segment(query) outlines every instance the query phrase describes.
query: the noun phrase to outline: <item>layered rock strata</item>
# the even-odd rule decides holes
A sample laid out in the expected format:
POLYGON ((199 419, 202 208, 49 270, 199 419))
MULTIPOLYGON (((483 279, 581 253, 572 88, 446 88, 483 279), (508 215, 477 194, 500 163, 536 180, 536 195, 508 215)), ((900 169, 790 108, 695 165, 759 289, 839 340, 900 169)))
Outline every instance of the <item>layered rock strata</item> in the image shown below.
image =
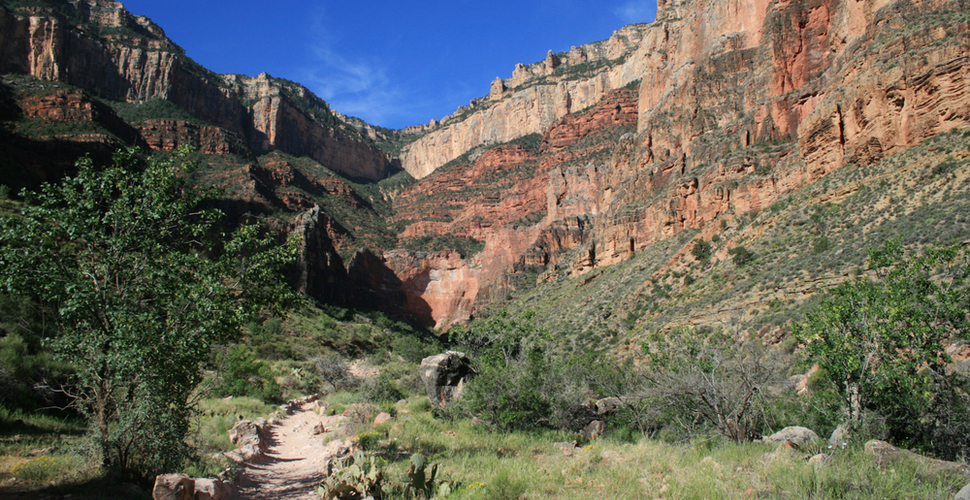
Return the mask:
POLYGON ((16 13, 0 6, 0 72, 31 75, 42 80, 58 81, 86 89, 96 89, 99 96, 106 99, 137 104, 158 98, 169 101, 196 118, 245 139, 248 147, 256 152, 281 151, 300 156, 309 156, 335 171, 350 177, 377 180, 386 176, 392 164, 386 154, 346 132, 351 129, 331 112, 326 104, 301 86, 272 78, 265 74, 252 78, 233 75, 216 75, 195 64, 147 18, 129 14, 120 3, 106 0, 84 0, 67 4, 63 8, 87 22, 82 28, 70 23, 58 9, 41 7, 21 8, 16 13))

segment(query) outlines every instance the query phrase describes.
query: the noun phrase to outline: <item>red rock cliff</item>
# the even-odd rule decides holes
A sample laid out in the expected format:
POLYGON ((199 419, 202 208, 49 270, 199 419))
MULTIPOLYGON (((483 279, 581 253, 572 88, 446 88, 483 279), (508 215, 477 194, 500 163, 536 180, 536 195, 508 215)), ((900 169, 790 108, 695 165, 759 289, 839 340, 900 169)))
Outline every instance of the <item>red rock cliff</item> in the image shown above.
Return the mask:
POLYGON ((20 9, 15 13, 0 6, 0 72, 28 74, 43 80, 55 80, 90 90, 107 99, 139 104, 152 99, 168 100, 198 119, 248 140, 248 146, 256 152, 279 150, 299 156, 308 156, 345 175, 374 180, 385 178, 391 164, 386 154, 345 132, 341 122, 325 104, 302 87, 262 75, 252 78, 211 73, 187 58, 179 47, 166 38, 163 31, 146 18, 129 14, 120 3, 107 0, 84 0, 71 5, 87 24, 80 28, 72 25, 50 8, 37 7, 20 9))

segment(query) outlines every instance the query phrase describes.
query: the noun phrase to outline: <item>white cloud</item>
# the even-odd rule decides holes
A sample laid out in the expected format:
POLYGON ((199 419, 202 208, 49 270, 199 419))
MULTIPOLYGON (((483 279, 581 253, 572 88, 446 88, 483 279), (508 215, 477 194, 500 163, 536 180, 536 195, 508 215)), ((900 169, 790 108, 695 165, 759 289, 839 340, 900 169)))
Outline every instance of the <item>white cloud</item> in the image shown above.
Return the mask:
POLYGON ((338 52, 332 32, 326 25, 324 16, 320 15, 314 27, 314 39, 310 44, 311 62, 302 70, 301 83, 330 104, 332 109, 342 114, 359 117, 370 123, 378 125, 397 114, 399 105, 404 99, 400 92, 396 90, 387 74, 386 65, 380 60, 361 57, 346 56, 338 52))
POLYGON ((657 0, 633 0, 621 6, 614 9, 614 14, 618 16, 625 24, 630 24, 651 22, 655 20, 657 0))

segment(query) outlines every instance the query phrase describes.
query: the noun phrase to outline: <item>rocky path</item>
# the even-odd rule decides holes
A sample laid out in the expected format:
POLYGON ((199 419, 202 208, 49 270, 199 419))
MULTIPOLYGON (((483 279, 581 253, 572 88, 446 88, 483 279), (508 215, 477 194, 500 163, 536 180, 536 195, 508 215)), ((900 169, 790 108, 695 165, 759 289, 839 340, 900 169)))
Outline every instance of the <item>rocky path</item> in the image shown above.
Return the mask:
POLYGON ((315 402, 304 402, 290 405, 286 415, 275 425, 267 427, 266 434, 268 444, 264 458, 245 465, 240 474, 233 500, 320 500, 314 490, 325 476, 328 463, 332 458, 344 455, 350 443, 334 436, 333 430, 341 425, 347 418, 342 416, 320 416, 314 410, 315 402))

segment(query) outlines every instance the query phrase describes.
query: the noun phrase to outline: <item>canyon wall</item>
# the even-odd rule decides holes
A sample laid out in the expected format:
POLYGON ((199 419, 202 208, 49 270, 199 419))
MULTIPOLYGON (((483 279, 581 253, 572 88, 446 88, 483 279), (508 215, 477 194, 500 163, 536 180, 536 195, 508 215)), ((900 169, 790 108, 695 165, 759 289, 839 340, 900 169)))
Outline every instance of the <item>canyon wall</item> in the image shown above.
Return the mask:
POLYGON ((315 159, 334 171, 350 177, 378 180, 386 176, 392 163, 383 152, 353 136, 353 130, 334 116, 325 103, 301 86, 262 75, 254 78, 214 74, 191 61, 179 47, 166 38, 163 31, 146 18, 129 14, 120 3, 106 0, 81 0, 63 6, 67 13, 41 7, 20 8, 16 13, 0 6, 0 72, 26 74, 44 80, 59 81, 95 92, 100 98, 138 104, 154 99, 164 99, 204 122, 239 136, 253 150, 259 153, 278 150, 315 159), (79 28, 64 18, 68 14, 82 18, 85 25, 79 28))
POLYGON ((623 87, 639 78, 636 64, 622 62, 653 28, 643 25, 633 25, 618 31, 608 40, 574 48, 566 55, 560 57, 550 53, 545 61, 527 66, 517 65, 510 79, 493 81, 488 97, 474 101, 470 107, 460 109, 456 114, 432 124, 424 136, 410 144, 402 155, 402 166, 414 177, 420 179, 469 150, 482 145, 499 144, 533 133, 543 133, 556 121, 567 115, 597 104, 609 91, 623 87))
POLYGON ((407 219, 424 203, 413 194, 456 193, 440 200, 437 220, 412 220, 404 235, 465 233, 486 242, 484 251, 473 259, 479 273, 476 309, 501 300, 516 275, 535 265, 547 270, 538 280, 550 279, 555 268, 574 276, 619 263, 687 229, 699 230, 697 237, 708 238, 719 232, 715 223, 760 210, 845 165, 865 166, 943 132, 970 127, 970 22, 964 14, 970 6, 963 0, 775 0, 695 0, 660 3, 656 22, 627 29, 626 43, 615 45, 616 64, 605 65, 588 78, 551 83, 570 56, 552 54, 536 65, 517 67, 512 81, 496 79, 487 98, 436 125, 424 138, 412 144, 404 158, 404 168, 422 180, 399 199, 398 216, 407 219), (635 114, 635 128, 610 144, 610 156, 588 155, 571 131, 588 122, 586 134, 615 126, 616 122, 596 120, 612 110, 635 114), (493 149, 439 176, 433 169, 473 148, 536 132, 543 133, 541 152, 526 158, 509 146, 493 149), (458 185, 491 168, 521 177, 495 195, 468 196, 458 185), (609 103, 610 90, 640 80, 633 110, 627 102, 609 103), (510 221, 502 216, 512 207, 530 207, 510 221), (513 222, 530 213, 540 215, 523 227, 513 222))

